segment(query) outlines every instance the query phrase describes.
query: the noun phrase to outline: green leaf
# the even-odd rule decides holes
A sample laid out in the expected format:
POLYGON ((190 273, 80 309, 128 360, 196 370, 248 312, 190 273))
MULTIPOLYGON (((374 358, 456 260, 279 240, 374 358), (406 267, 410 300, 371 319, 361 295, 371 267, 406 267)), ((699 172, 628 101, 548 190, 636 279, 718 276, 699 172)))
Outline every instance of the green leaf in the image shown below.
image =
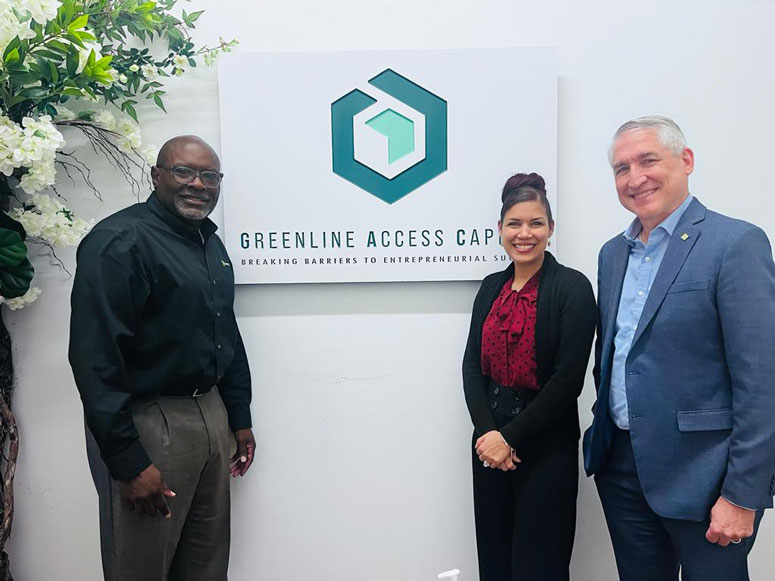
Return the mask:
POLYGON ((62 91, 63 94, 79 98, 83 97, 83 94, 81 90, 73 87, 65 87, 62 91))
POLYGON ((18 58, 18 49, 21 45, 21 41, 18 36, 13 39, 10 42, 7 46, 3 54, 3 61, 8 62, 9 55, 12 51, 16 51, 17 56, 18 58))
POLYGON ((139 122, 138 117, 136 111, 133 106, 127 102, 123 102, 121 107, 135 122, 139 122))
POLYGON ((57 84, 59 80, 59 74, 57 66, 51 61, 49 59, 48 64, 49 68, 52 82, 55 84, 57 84))
POLYGON ((45 97, 49 95, 49 90, 44 87, 30 87, 20 91, 20 95, 26 96, 28 99, 36 101, 45 97))
POLYGON ((89 14, 83 14, 78 17, 70 23, 66 28, 70 31, 79 30, 85 28, 88 23, 89 14))
POLYGON ((37 57, 44 57, 48 61, 53 63, 62 61, 65 57, 66 53, 58 53, 60 52, 44 49, 38 49, 31 53, 37 57))
POLYGON ((34 275, 34 268, 28 259, 24 258, 21 263, 15 266, 4 267, 0 267, 0 295, 6 298, 15 298, 24 295, 29 289, 31 281, 34 275))
POLYGON ((7 53, 4 57, 4 61, 6 65, 12 65, 20 60, 20 56, 19 52, 18 47, 7 53))
POLYGON ((113 55, 107 55, 102 57, 94 63, 94 68, 106 69, 113 59, 113 55))
POLYGON ((204 10, 200 10, 202 11, 197 11, 192 13, 188 15, 188 19, 186 20, 186 24, 191 28, 195 28, 194 24, 198 19, 204 12, 204 10))
POLYGON ((27 247, 18 231, 7 228, 0 228, 0 268, 4 268, 10 266, 16 266, 21 263, 27 255, 27 247))
POLYGON ((73 48, 68 55, 66 59, 66 68, 68 75, 72 77, 76 76, 80 58, 77 50, 73 48))
POLYGON ((61 53, 63 57, 68 54, 69 49, 69 45, 57 40, 53 39, 44 44, 46 48, 56 52, 61 53))
POLYGON ((68 33, 64 35, 65 38, 78 47, 85 48, 83 42, 79 36, 81 35, 76 32, 71 32, 73 33, 68 33))
POLYGON ((26 96, 22 95, 16 95, 10 99, 10 100, 7 106, 12 107, 27 100, 28 100, 26 96))
POLYGON ((160 95, 159 95, 155 93, 153 95, 153 99, 156 105, 166 113, 167 112, 160 95))

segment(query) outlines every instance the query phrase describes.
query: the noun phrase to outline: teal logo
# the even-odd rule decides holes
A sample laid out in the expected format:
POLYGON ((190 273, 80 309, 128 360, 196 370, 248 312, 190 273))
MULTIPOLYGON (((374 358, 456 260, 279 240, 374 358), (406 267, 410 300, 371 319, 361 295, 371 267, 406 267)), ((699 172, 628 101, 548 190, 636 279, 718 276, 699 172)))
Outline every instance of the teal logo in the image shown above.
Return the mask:
POLYGON ((331 104, 333 172, 387 203, 392 204, 441 174, 447 170, 447 102, 389 68, 367 81, 376 91, 370 90, 372 96, 356 88, 331 104))

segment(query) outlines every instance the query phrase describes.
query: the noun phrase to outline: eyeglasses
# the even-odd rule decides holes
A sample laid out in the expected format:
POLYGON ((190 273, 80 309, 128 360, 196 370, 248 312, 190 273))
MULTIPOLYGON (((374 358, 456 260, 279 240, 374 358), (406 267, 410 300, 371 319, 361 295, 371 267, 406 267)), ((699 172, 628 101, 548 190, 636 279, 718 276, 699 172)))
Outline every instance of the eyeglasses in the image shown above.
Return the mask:
POLYGON ((157 165, 156 167, 160 169, 166 169, 172 173, 177 182, 184 184, 191 184, 198 175, 204 187, 214 188, 219 185, 224 174, 211 170, 195 170, 186 166, 167 166, 157 165))

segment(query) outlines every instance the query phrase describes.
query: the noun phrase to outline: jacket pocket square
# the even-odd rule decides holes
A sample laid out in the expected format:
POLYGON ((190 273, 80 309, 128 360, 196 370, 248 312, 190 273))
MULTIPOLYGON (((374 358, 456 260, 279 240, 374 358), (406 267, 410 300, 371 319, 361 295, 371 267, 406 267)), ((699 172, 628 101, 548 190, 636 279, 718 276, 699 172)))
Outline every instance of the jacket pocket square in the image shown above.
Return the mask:
POLYGON ((697 280, 693 281, 684 281, 675 283, 668 289, 668 293, 675 293, 697 291, 709 289, 710 284, 710 280, 697 280))
POLYGON ((684 432, 722 430, 731 430, 733 422, 732 413, 732 409, 728 408, 723 409, 697 410, 678 411, 677 414, 678 427, 679 431, 684 432))

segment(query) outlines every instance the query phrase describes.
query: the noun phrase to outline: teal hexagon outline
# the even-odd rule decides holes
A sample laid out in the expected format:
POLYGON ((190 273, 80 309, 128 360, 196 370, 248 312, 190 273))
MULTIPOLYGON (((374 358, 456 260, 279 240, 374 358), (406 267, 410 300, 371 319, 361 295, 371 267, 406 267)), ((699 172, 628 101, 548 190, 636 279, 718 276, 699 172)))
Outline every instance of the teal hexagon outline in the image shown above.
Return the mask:
POLYGON ((426 132, 425 159, 389 180, 354 158, 354 140, 352 118, 377 101, 357 88, 331 104, 332 144, 332 163, 334 173, 389 204, 394 203, 447 170, 447 102, 413 82, 388 68, 367 82, 402 102, 425 116, 426 132))

